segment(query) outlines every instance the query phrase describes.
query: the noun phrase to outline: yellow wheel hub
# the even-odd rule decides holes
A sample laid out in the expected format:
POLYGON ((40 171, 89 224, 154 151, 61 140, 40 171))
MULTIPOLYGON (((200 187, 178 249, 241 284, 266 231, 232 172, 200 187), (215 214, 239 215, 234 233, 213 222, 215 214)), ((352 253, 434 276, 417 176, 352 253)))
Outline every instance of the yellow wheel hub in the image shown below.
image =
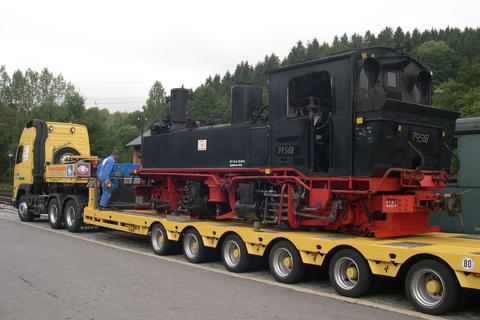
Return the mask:
POLYGON ((240 257, 240 253, 238 249, 234 249, 232 253, 233 257, 238 258, 240 257))
POLYGON ((435 279, 431 279, 433 280, 429 280, 426 284, 426 288, 429 294, 439 294, 441 291, 442 287, 441 283, 437 280, 435 279))
POLYGON ((291 257, 285 257, 283 260, 283 264, 288 268, 292 268, 293 262, 291 257))
POLYGON ((347 268, 346 272, 346 276, 350 279, 357 279, 358 277, 358 271, 356 267, 352 266, 351 266, 347 268))
POLYGON ((197 251, 198 249, 198 244, 199 243, 196 242, 192 243, 191 247, 193 251, 197 251))

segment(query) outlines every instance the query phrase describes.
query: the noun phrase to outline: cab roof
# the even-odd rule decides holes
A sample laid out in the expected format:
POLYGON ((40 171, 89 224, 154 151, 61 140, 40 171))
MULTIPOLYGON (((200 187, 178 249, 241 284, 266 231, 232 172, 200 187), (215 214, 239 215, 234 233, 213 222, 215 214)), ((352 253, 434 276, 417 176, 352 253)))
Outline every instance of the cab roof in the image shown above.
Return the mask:
POLYGON ((336 53, 325 57, 311 59, 297 63, 281 67, 267 72, 267 74, 272 74, 280 72, 287 70, 299 68, 321 63, 350 58, 354 56, 358 55, 358 59, 362 53, 373 54, 380 57, 409 56, 407 54, 391 48, 385 47, 370 47, 366 48, 358 49, 336 53))

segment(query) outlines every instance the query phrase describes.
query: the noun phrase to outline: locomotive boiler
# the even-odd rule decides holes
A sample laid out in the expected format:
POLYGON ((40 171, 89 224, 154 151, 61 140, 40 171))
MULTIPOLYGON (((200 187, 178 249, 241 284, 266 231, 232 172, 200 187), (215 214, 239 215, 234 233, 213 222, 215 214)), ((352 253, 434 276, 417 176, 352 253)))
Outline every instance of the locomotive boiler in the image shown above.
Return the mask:
POLYGON ((454 140, 454 128, 458 113, 431 107, 431 73, 410 55, 392 49, 376 47, 343 53, 280 68, 268 74, 269 107, 262 104, 263 88, 255 85, 237 85, 231 88, 231 122, 227 124, 195 127, 185 120, 187 105, 187 90, 172 89, 170 119, 152 126, 152 136, 144 138, 140 176, 146 184, 136 190, 137 195, 148 198, 154 208, 166 214, 194 218, 257 220, 262 224, 287 225, 292 228, 321 227, 330 230, 376 237, 409 235, 439 230, 428 225, 429 213, 447 208, 453 211, 459 208, 456 199, 440 194, 448 180, 454 140))

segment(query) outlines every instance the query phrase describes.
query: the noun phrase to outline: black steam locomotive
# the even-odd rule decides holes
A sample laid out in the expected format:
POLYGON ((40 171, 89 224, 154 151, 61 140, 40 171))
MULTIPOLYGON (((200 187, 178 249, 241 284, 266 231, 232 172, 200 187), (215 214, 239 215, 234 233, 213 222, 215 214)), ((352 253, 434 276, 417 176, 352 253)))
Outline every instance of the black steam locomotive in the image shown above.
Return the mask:
POLYGON ((219 219, 251 216, 265 223, 287 223, 293 228, 303 226, 322 226, 329 229, 383 236, 428 232, 428 213, 442 207, 445 199, 438 195, 448 178, 457 113, 431 107, 431 73, 410 55, 386 48, 368 48, 308 61, 280 68, 269 73, 268 89, 269 107, 262 104, 262 87, 251 85, 236 85, 231 90, 231 124, 197 127, 186 125, 187 90, 172 89, 170 121, 153 125, 152 136, 144 138, 141 176, 149 182, 148 194, 156 205, 170 213, 197 216, 209 212, 219 219))

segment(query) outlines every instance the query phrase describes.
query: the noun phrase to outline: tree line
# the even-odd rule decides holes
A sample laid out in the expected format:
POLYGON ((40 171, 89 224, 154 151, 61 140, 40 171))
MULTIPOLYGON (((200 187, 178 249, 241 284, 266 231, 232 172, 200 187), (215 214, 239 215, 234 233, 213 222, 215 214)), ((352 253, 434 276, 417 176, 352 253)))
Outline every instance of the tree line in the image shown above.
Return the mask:
MULTIPOLYGON (((232 72, 228 70, 222 75, 216 74, 207 78, 204 83, 194 89, 189 89, 190 93, 187 117, 208 124, 228 122, 230 117, 230 86, 240 83, 252 83, 264 86, 264 102, 268 104, 268 93, 266 87, 266 72, 282 66, 358 48, 373 46, 385 46, 409 51, 433 71, 434 87, 433 105, 460 112, 462 116, 480 116, 480 28, 456 28, 404 31, 399 27, 395 29, 388 26, 376 35, 370 31, 360 34, 335 36, 331 42, 319 42, 316 38, 306 42, 298 41, 291 49, 287 56, 281 58, 274 53, 268 54, 259 62, 254 65, 246 61, 240 61, 232 72)), ((36 118, 48 121, 74 122, 84 124, 88 127, 92 154, 106 157, 115 147, 122 152, 122 161, 130 161, 131 152, 124 145, 140 134, 141 124, 140 119, 147 119, 144 128, 163 119, 168 108, 168 95, 160 81, 154 82, 141 109, 131 112, 111 112, 107 109, 96 107, 86 107, 85 99, 71 83, 64 79, 62 75, 55 75, 46 69, 39 71, 29 69, 25 71, 18 70, 9 75, 4 66, 0 66, 0 181, 10 181, 12 176, 11 167, 11 159, 14 155, 20 134, 25 124, 30 120, 36 118)))

